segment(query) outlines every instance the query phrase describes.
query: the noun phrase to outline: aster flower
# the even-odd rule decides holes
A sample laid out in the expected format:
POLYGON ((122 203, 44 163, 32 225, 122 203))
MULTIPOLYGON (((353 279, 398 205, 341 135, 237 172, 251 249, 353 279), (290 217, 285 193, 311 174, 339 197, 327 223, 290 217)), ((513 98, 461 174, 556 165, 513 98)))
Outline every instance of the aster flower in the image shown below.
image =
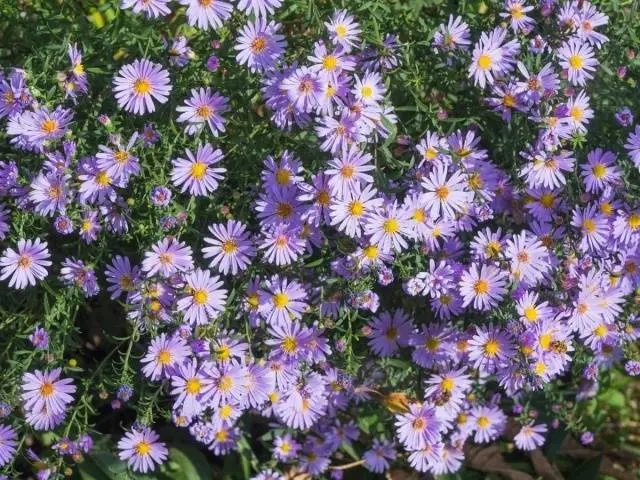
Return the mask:
POLYGON ((299 319, 308 306, 304 301, 307 297, 305 290, 299 282, 275 276, 267 281, 265 289, 259 291, 260 303, 265 306, 261 309, 261 314, 270 325, 285 324, 289 323, 293 319, 299 319))
POLYGON ((568 112, 569 123, 573 128, 574 132, 582 133, 586 133, 587 129, 586 127, 594 115, 594 111, 590 107, 589 102, 589 98, 584 91, 580 91, 578 95, 574 97, 570 97, 566 105, 568 112))
POLYGON ((511 358, 514 353, 512 339, 508 334, 497 327, 491 325, 488 327, 476 327, 476 334, 468 341, 469 349, 469 358, 474 364, 474 368, 482 369, 482 371, 490 373, 494 372, 501 363, 506 362, 511 358))
POLYGON ((324 172, 328 179, 328 184, 331 189, 332 193, 342 199, 350 198, 355 189, 356 184, 364 185, 373 183, 373 177, 367 172, 375 169, 375 165, 371 164, 372 157, 370 154, 362 152, 357 146, 353 145, 348 149, 344 149, 341 156, 330 161, 329 164, 330 168, 324 172))
POLYGON ((179 4, 187 6, 186 13, 189 25, 205 30, 210 28, 215 29, 222 27, 224 22, 230 18, 234 7, 228 2, 221 0, 179 0, 179 4))
POLYGON ((222 115, 229 110, 228 99, 216 91, 212 91, 209 87, 203 88, 198 89, 191 89, 191 97, 186 99, 183 106, 178 106, 175 110, 181 114, 177 117, 177 122, 182 123, 186 122, 185 132, 190 135, 198 134, 207 124, 213 136, 217 137, 220 133, 224 133, 226 121, 222 115))
POLYGON ((155 18, 167 15, 171 13, 171 11, 167 5, 169 0, 121 0, 121 8, 131 8, 135 14, 143 13, 150 18, 155 18))
POLYGON ((264 240, 259 246, 260 250, 265 250, 265 260, 269 263, 277 265, 287 265, 295 262, 304 251, 305 247, 305 241, 302 237, 302 228, 300 225, 283 223, 269 227, 264 233, 264 240))
POLYGON ((34 330, 32 334, 28 338, 32 345, 37 349, 46 350, 49 345, 49 336, 47 331, 39 326, 37 326, 34 330))
POLYGON ((582 251, 586 251, 590 250, 595 252, 604 247, 609 236, 610 230, 609 223, 605 216, 598 213, 598 205, 592 204, 583 209, 576 207, 572 216, 571 225, 576 228, 581 230, 583 236, 579 246, 582 251))
POLYGON ((157 464, 162 464, 167 459, 168 451, 164 442, 159 441, 160 436, 148 427, 142 427, 144 428, 128 431, 118 443, 119 454, 119 458, 127 463, 133 471, 146 473, 150 471, 154 471, 157 464))
POLYGON ((632 160, 636 168, 640 169, 640 125, 636 125, 634 132, 630 133, 627 139, 627 142, 624 146, 632 160))
POLYGON ((359 24, 355 21, 354 17, 345 10, 339 10, 334 12, 329 22, 325 22, 332 43, 342 46, 348 54, 357 44, 360 40, 361 29, 359 24))
POLYGON ((152 339, 145 355, 141 360, 142 365, 142 373, 147 377, 154 381, 163 376, 167 377, 187 359, 191 353, 191 349, 187 344, 185 340, 178 336, 167 336, 164 332, 158 336, 152 339))
POLYGON ((505 43, 507 32, 504 28, 498 27, 489 33, 483 32, 480 39, 474 46, 472 57, 472 62, 469 68, 469 77, 473 77, 475 84, 483 88, 488 84, 493 84, 494 80, 497 75, 507 73, 512 69, 515 62, 514 56, 519 52, 519 45, 516 39, 505 43))
POLYGON ((440 25, 434 35, 433 44, 435 50, 450 53, 456 50, 466 50, 471 43, 470 38, 470 32, 468 24, 459 16, 455 17, 451 14, 446 25, 444 23, 440 25))
POLYGON ((194 325, 204 325, 208 324, 220 314, 224 309, 225 303, 227 296, 227 290, 222 288, 223 283, 218 276, 211 277, 208 270, 195 269, 195 271, 185 276, 184 280, 188 287, 188 294, 177 302, 177 311, 184 311, 184 320, 194 325))
POLYGON ((401 310, 397 310, 391 314, 387 312, 383 312, 367 324, 371 330, 368 342, 369 346, 374 353, 383 357, 392 356, 398 351, 399 347, 408 345, 410 336, 414 327, 411 320, 405 312, 401 310))
POLYGON ((133 63, 125 65, 119 70, 118 74, 113 80, 115 96, 120 108, 137 115, 143 115, 148 112, 155 112, 154 100, 162 104, 167 102, 171 88, 169 74, 162 66, 147 59, 136 59, 133 63))
POLYGON ((318 98, 320 94, 321 84, 318 74, 305 66, 296 69, 281 82, 281 89, 286 93, 291 104, 295 109, 303 112, 310 112, 316 107, 319 102, 318 98))
POLYGON ((302 164, 299 158, 297 158, 286 149, 278 160, 274 159, 270 154, 264 161, 265 166, 262 172, 261 178, 264 188, 268 191, 275 191, 281 189, 285 189, 296 186, 303 180, 302 173, 302 164))
POLYGON ((73 98, 80 94, 86 94, 88 90, 88 84, 87 77, 82 60, 82 55, 76 44, 70 44, 68 48, 68 54, 71 65, 71 70, 61 74, 63 86, 65 93, 65 97, 69 96, 73 98))
POLYGON ((501 12, 500 17, 507 19, 509 19, 510 25, 514 32, 517 33, 521 31, 527 32, 535 25, 535 21, 530 17, 525 14, 535 9, 533 6, 528 6, 521 0, 506 0, 505 3, 504 8, 507 12, 501 12))
POLYGON ((521 153, 525 158, 529 159, 529 163, 521 170, 521 176, 526 177, 528 185, 534 188, 541 187, 551 189, 558 188, 562 186, 566 183, 565 172, 572 172, 575 160, 572 156, 572 152, 563 150, 551 153, 550 152, 534 150, 531 154, 525 153, 521 153))
POLYGON ((18 446, 17 435, 14 429, 10 426, 0 424, 0 467, 7 465, 13 458, 16 452, 16 447, 18 446))
POLYGON ((138 138, 138 134, 134 133, 130 138, 126 145, 121 144, 119 138, 114 142, 116 149, 111 148, 103 145, 99 145, 100 152, 96 154, 98 168, 105 173, 116 182, 121 182, 126 183, 131 176, 136 176, 140 174, 140 167, 138 158, 130 153, 138 138))
POLYGON ((440 164, 430 173, 428 177, 423 179, 422 184, 425 191, 423 198, 426 207, 430 213, 431 218, 436 219, 441 215, 445 218, 453 218, 457 212, 460 213, 464 211, 473 200, 474 194, 468 190, 467 183, 464 173, 460 171, 456 171, 448 178, 448 170, 447 166, 440 164))
POLYGON ((82 289, 87 298, 97 295, 100 291, 94 269, 85 265, 83 261, 71 257, 66 259, 61 263, 60 278, 63 283, 68 286, 72 286, 74 285, 82 289))
POLYGON ((275 10, 282 5, 282 0, 238 0, 237 8, 242 11, 248 14, 253 13, 257 17, 267 18, 268 14, 273 14, 275 10))
POLYGON ((247 23, 239 32, 236 45, 233 48, 238 51, 236 59, 239 64, 246 65, 253 72, 259 72, 273 68, 283 54, 286 45, 285 36, 278 33, 282 25, 271 20, 268 24, 266 18, 262 17, 258 17, 255 21, 247 23))
POLYGON ((428 404, 418 404, 414 403, 409 405, 408 412, 396 416, 396 432, 399 439, 408 450, 416 450, 424 448, 439 441, 441 436, 440 429, 441 425, 436 417, 434 408, 428 404))
POLYGON ((530 284, 534 284, 540 281, 543 277, 551 268, 549 257, 548 250, 536 236, 530 233, 525 230, 509 239, 506 246, 505 253, 506 257, 511 261, 511 273, 516 280, 521 280, 530 284))
POLYGON ((481 406, 473 409, 471 412, 472 421, 476 431, 475 433, 474 440, 477 443, 487 443, 497 439, 503 432, 506 427, 507 417, 497 406, 481 406))
POLYGON ((211 381, 211 387, 203 397, 202 402, 210 405, 213 407, 218 407, 226 403, 242 403, 247 394, 246 375, 246 367, 236 362, 226 362, 228 363, 214 365, 207 363, 206 374, 211 381))
POLYGON ((344 111, 338 120, 328 115, 321 118, 316 127, 316 132, 319 138, 323 139, 320 146, 321 150, 331 152, 333 155, 340 151, 345 152, 349 149, 357 148, 356 144, 360 143, 366 140, 363 130, 348 112, 344 111))
POLYGON ((396 459, 397 453, 391 442, 375 438, 372 443, 371 448, 363 454, 364 466, 370 471, 376 473, 382 473, 388 469, 390 465, 389 462, 396 459))
POLYGON ((0 118, 8 117, 10 118, 19 115, 31 105, 33 99, 29 90, 26 84, 26 80, 25 71, 18 69, 14 69, 10 74, 8 78, 0 77, 0 118))
POLYGON ((97 239, 97 235, 102 229, 98 219, 98 212, 91 210, 83 213, 81 220, 80 231, 80 237, 85 243, 89 244, 97 239))
POLYGON ((275 405, 275 411, 279 419, 290 428, 301 429, 308 429, 326 414, 328 402, 325 392, 325 383, 321 376, 316 373, 311 373, 302 378, 299 383, 291 384, 283 394, 282 400, 275 405))
POLYGON ((183 272, 188 270, 193 266, 192 253, 191 248, 184 243, 171 238, 165 238, 155 244, 150 251, 145 252, 145 257, 142 264, 142 271, 151 276, 158 273, 164 277, 168 277, 177 272, 183 272))
POLYGON ((337 225, 337 229, 352 237, 360 237, 362 233, 362 226, 364 222, 373 211, 383 203, 382 199, 376 197, 377 191, 371 184, 361 188, 357 182, 351 196, 344 199, 337 200, 330 205, 331 225, 337 225))
POLYGON ((622 174, 621 170, 616 164, 616 154, 610 151, 604 151, 600 148, 596 148, 587 154, 587 163, 581 166, 581 175, 587 191, 594 193, 600 192, 609 186, 614 185, 620 181, 622 174))
POLYGON ((5 250, 0 258, 0 280, 5 280, 9 277, 9 286, 18 289, 23 289, 27 286, 35 286, 38 281, 44 279, 48 274, 46 267, 51 266, 50 255, 46 242, 42 242, 38 237, 34 240, 19 239, 16 250, 9 247, 5 250))
POLYGON ((256 203, 255 209, 258 214, 258 217, 262 226, 273 225, 281 223, 296 223, 300 218, 303 211, 301 202, 297 198, 297 192, 295 188, 279 188, 276 190, 262 193, 256 203))
POLYGON ((517 92, 525 95, 528 101, 537 104, 545 96, 553 95, 559 90, 560 84, 559 76, 555 73, 553 64, 549 63, 545 64, 541 70, 536 74, 529 73, 525 66, 522 62, 518 62, 518 69, 524 78, 524 81, 517 82, 517 92))
POLYGON ((21 388, 22 392, 21 397, 24 403, 24 408, 29 411, 40 412, 44 410, 49 414, 62 414, 66 411, 67 405, 74 400, 72 395, 76 390, 72 379, 66 378, 60 379, 61 368, 57 368, 50 371, 44 371, 36 370, 32 373, 28 372, 23 375, 21 388))
POLYGON ((252 257, 255 256, 256 251, 247 228, 243 223, 233 220, 228 220, 226 224, 213 224, 208 228, 213 237, 205 237, 204 242, 210 245, 202 249, 204 259, 211 258, 209 268, 216 268, 220 273, 236 275, 240 271, 244 271, 250 265, 252 257))
POLYGON ((34 211, 44 216, 53 216, 58 212, 65 213, 67 204, 71 196, 71 192, 68 185, 70 179, 70 175, 59 175, 55 173, 41 173, 30 183, 29 200, 34 203, 34 211))
POLYGON ((405 238, 411 236, 412 232, 408 213, 403 209, 395 201, 384 209, 380 209, 371 213, 366 220, 365 229, 365 234, 369 236, 371 244, 378 246, 382 252, 386 252, 395 251, 399 252, 409 247, 405 238))
POLYGON ((224 174, 227 170, 222 167, 214 167, 214 165, 222 160, 224 156, 220 149, 214 150, 214 146, 207 144, 199 144, 195 156, 189 148, 185 149, 186 159, 179 157, 171 161, 173 166, 171 173, 172 183, 177 187, 181 187, 181 192, 188 192, 192 195, 199 196, 205 196, 217 189, 219 184, 218 181, 222 179, 224 174))
POLYGON ((384 98, 385 92, 385 88, 382 82, 382 78, 378 72, 368 72, 361 78, 356 75, 355 78, 355 84, 352 92, 357 101, 359 101, 366 105, 373 104, 379 104, 384 98))
POLYGON ((212 380, 206 376, 203 369, 199 367, 196 359, 192 359, 191 362, 186 362, 179 366, 174 374, 171 378, 171 395, 175 397, 173 409, 179 411, 181 415, 190 418, 199 414, 206 407, 201 401, 203 397, 212 387, 212 380))
POLYGON ((593 49, 586 43, 574 38, 564 42, 557 52, 560 64, 563 68, 568 70, 568 79, 572 85, 584 86, 587 80, 593 79, 593 73, 599 63, 594 56, 593 49))
POLYGON ((625 106, 621 108, 616 111, 614 116, 618 124, 624 127, 628 127, 633 126, 634 118, 633 114, 629 108, 625 106))
POLYGON ((481 267, 474 263, 462 275, 460 282, 460 292, 463 298, 463 307, 473 303, 474 308, 481 310, 489 310, 497 305, 502 299, 506 291, 506 273, 491 265, 482 265, 481 267))
POLYGON ((59 106, 55 110, 51 111, 45 107, 41 107, 33 111, 26 111, 10 118, 7 127, 7 135, 25 139, 28 144, 37 150, 41 150, 45 142, 52 141, 62 138, 67 132, 73 117, 73 111, 59 106))
POLYGON ((588 2, 584 2, 580 11, 578 14, 577 33, 577 37, 599 48, 609 39, 606 36, 596 31, 594 28, 608 24, 609 18, 608 16, 598 11, 595 5, 588 2))

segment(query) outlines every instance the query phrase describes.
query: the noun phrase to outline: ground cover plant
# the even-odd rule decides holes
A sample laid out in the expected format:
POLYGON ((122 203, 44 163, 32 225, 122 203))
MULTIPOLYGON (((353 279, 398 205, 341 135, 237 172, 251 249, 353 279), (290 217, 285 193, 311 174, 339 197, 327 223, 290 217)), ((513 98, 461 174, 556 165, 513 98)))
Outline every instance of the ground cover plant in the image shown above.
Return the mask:
POLYGON ((453 478, 563 479, 637 478, 640 455, 640 348, 640 136, 636 49, 640 48, 640 14, 636 2, 380 0, 16 0, 0 4, 0 478, 156 479, 453 478))

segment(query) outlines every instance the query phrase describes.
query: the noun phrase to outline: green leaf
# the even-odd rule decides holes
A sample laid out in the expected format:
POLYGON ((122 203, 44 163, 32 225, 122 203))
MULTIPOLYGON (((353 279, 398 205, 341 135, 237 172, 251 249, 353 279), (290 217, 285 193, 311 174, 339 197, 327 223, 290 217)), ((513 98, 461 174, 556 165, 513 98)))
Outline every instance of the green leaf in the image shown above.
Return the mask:
POLYGON ((553 429, 548 435, 547 440, 544 446, 544 454, 549 460, 553 460, 559 452, 562 444, 567 435, 567 431, 561 428, 553 429))
POLYGON ((603 456, 602 454, 597 456, 586 461, 576 468, 569 477, 568 480, 594 480, 598 477, 599 471, 603 456))
POLYGON ((172 477, 176 479, 193 480, 207 480, 212 478, 213 472, 207 461, 206 457, 197 449, 189 445, 184 445, 179 448, 173 447, 169 449, 169 456, 170 460, 176 463, 178 467, 178 471, 172 473, 172 477))

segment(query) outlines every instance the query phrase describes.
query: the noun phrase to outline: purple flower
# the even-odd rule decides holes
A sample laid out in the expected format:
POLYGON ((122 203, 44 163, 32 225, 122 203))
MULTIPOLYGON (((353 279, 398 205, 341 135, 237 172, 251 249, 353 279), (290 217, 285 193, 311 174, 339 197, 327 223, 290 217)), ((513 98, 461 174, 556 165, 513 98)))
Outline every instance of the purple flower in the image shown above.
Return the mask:
POLYGON ((176 373, 171 378, 171 384, 172 386, 171 395, 175 397, 173 409, 189 419, 199 414, 206 407, 202 402, 203 397, 212 389, 212 381, 205 374, 205 370, 198 366, 197 359, 192 359, 179 366, 176 373))
POLYGON ((247 14, 253 13, 256 17, 261 17, 266 18, 268 14, 273 14, 275 10, 282 5, 282 0, 238 0, 237 8, 247 14))
POLYGON ((301 237, 302 229, 301 225, 281 223, 267 228, 264 234, 264 238, 263 243, 259 245, 260 250, 265 250, 265 260, 269 263, 277 265, 287 265, 296 261, 300 255, 302 255, 305 249, 305 240, 301 237))
POLYGON ((167 5, 170 0, 122 0, 121 8, 132 8, 134 13, 138 14, 142 12, 149 18, 155 18, 167 15, 171 13, 171 11, 167 5))
POLYGON ((24 403, 23 405, 25 409, 36 413, 43 412, 50 415, 61 414, 65 412, 67 405, 73 401, 72 395, 76 390, 72 380, 67 378, 60 379, 61 367, 50 371, 44 371, 36 370, 32 373, 28 372, 23 375, 22 384, 22 392, 21 397, 24 403))
POLYGON ((443 24, 440 25, 434 35, 433 42, 433 46, 436 51, 442 50, 443 52, 450 53, 456 50, 466 50, 471 43, 470 38, 470 33, 468 25, 460 16, 455 17, 450 14, 447 25, 443 24))
POLYGON ((468 75, 474 79, 474 84, 478 85, 483 89, 487 84, 492 85, 497 75, 507 73, 511 71, 515 62, 515 56, 519 51, 520 47, 516 39, 505 43, 507 30, 497 26, 491 33, 482 32, 480 40, 474 46, 472 60, 468 75))
POLYGON ((584 445, 588 445, 594 442, 594 436, 592 432, 586 431, 580 435, 580 442, 584 445))
POLYGON ((370 471, 377 473, 382 473, 388 469, 390 465, 389 462, 396 459, 397 453, 391 442, 375 438, 372 443, 371 448, 363 454, 364 466, 370 471))
POLYGON ((628 107, 622 107, 616 111, 615 115, 615 119, 618 124, 624 127, 630 127, 633 123, 634 117, 631 111, 628 107))
POLYGON ((0 467, 7 465, 13 458, 16 452, 16 448, 18 444, 16 431, 10 426, 0 424, 0 467))
POLYGON ((0 76, 0 118, 8 117, 10 118, 21 114, 26 109, 30 107, 33 99, 29 90, 26 84, 26 80, 25 71, 18 69, 14 69, 7 80, 4 76, 0 76))
POLYGON ((142 141, 144 146, 147 147, 152 145, 156 143, 160 140, 160 135, 155 129, 153 124, 148 123, 144 125, 144 126, 138 137, 142 141))
POLYGON ((228 2, 221 0, 179 0, 180 4, 187 6, 186 12, 189 25, 197 27, 206 30, 210 28, 216 29, 221 28, 223 24, 231 15, 234 7, 228 2))
POLYGON ((190 135, 194 135, 202 131, 203 127, 207 124, 212 134, 216 137, 222 132, 225 132, 225 125, 226 121, 221 115, 229 110, 228 99, 219 93, 211 90, 209 87, 203 88, 198 89, 191 89, 191 97, 185 100, 185 105, 177 107, 176 111, 180 113, 177 119, 179 123, 186 122, 185 132, 190 135))
POLYGON ((42 107, 34 111, 26 111, 21 114, 10 118, 7 128, 7 135, 16 137, 11 142, 17 141, 17 138, 22 138, 26 141, 27 145, 31 146, 37 150, 41 150, 45 142, 56 140, 64 136, 67 132, 73 117, 73 111, 59 107, 50 112, 47 108, 42 107))
POLYGON ((222 179, 224 174, 227 170, 222 167, 214 167, 214 165, 221 161, 224 157, 222 150, 218 149, 214 150, 213 145, 207 144, 199 144, 195 156, 189 148, 185 149, 186 159, 180 157, 171 161, 173 166, 171 173, 171 177, 173 185, 181 188, 181 193, 188 192, 195 196, 205 196, 217 189, 219 185, 218 181, 222 179))
POLYGON ((119 442, 117 446, 119 450, 119 458, 127 463, 132 470, 145 473, 149 471, 154 471, 156 464, 163 464, 167 457, 168 451, 165 444, 159 441, 160 436, 148 427, 144 427, 138 430, 134 430, 127 432, 119 442))
POLYGON ((33 346, 37 349, 46 350, 49 344, 49 337, 48 333, 45 329, 38 326, 30 336, 28 337, 33 346))
POLYGON ((142 358, 141 363, 144 364, 142 371, 144 375, 152 380, 157 380, 162 376, 167 377, 188 358, 191 353, 191 349, 187 344, 185 340, 177 336, 169 337, 164 333, 154 338, 153 338, 145 356, 142 358))
POLYGON ((345 52, 349 53, 357 44, 360 40, 360 35, 362 31, 359 24, 355 21, 354 17, 345 10, 336 10, 332 16, 329 22, 325 22, 332 43, 342 46, 345 52))
POLYGON ((80 236, 88 245, 97 239, 97 235, 102 229, 98 220, 98 212, 94 211, 85 211, 81 219, 80 236))
POLYGON ((56 212, 65 213, 67 203, 71 197, 71 192, 68 186, 70 175, 59 175, 56 173, 40 173, 30 184, 29 200, 35 204, 34 211, 39 214, 45 216, 54 216, 56 212))
POLYGON ((207 69, 211 72, 212 72, 216 71, 219 67, 220 65, 220 61, 218 57, 214 55, 212 55, 208 57, 206 64, 207 69))
POLYGON ((152 248, 151 251, 145 252, 145 258, 142 264, 142 271, 151 276, 158 273, 162 276, 166 278, 177 272, 184 272, 192 268, 193 264, 191 248, 184 243, 171 238, 166 238, 156 243, 152 248))
POLYGON ((255 255, 255 249, 244 224, 240 222, 228 219, 227 224, 213 224, 208 228, 213 237, 205 237, 204 242, 210 245, 202 249, 204 258, 212 258, 210 262, 210 268, 217 268, 220 273, 236 275, 240 271, 245 270, 251 262, 251 258, 255 255))
POLYGON ((154 99, 162 104, 167 102, 171 88, 169 74, 160 64, 154 63, 146 59, 137 59, 131 64, 124 65, 113 80, 115 94, 119 107, 138 115, 143 115, 148 112, 155 112, 154 99))
POLYGON ((208 324, 220 314, 224 309, 225 303, 227 296, 227 289, 221 288, 223 284, 219 276, 211 277, 208 270, 195 269, 195 271, 185 276, 184 280, 188 288, 189 293, 177 302, 177 311, 184 311, 184 321, 194 325, 204 325, 208 324))
POLYGON ((50 255, 47 246, 47 242, 42 242, 38 237, 34 240, 19 239, 17 246, 17 251, 9 247, 5 250, 0 258, 0 280, 5 280, 9 277, 9 286, 18 289, 24 289, 27 285, 35 286, 38 280, 44 279, 48 274, 46 267, 51 266, 50 255))
POLYGON ((416 450, 424 448, 439 441, 441 436, 440 429, 441 425, 439 421, 436 417, 435 409, 427 403, 422 405, 414 403, 409 405, 407 413, 400 414, 396 416, 396 434, 407 450, 416 450))
POLYGON ((168 50, 170 64, 174 66, 181 67, 185 66, 190 59, 194 57, 194 53, 188 45, 188 42, 186 37, 182 35, 177 35, 172 41, 170 46, 168 42, 165 42, 168 50))
POLYGON ((371 330, 368 342, 370 347, 375 354, 385 357, 394 355, 398 350, 400 346, 407 346, 414 327, 408 315, 401 310, 397 310, 392 314, 387 312, 383 312, 372 320, 368 325, 371 330))
POLYGON ((136 176, 140 174, 140 167, 138 158, 130 153, 138 138, 137 131, 131 137, 126 145, 121 144, 118 136, 114 142, 115 149, 103 145, 99 145, 100 152, 96 154, 98 170, 105 172, 115 182, 126 184, 131 176, 136 176))
POLYGON ((273 68, 283 54, 286 43, 283 35, 278 33, 282 25, 271 20, 268 24, 265 18, 259 17, 253 22, 247 23, 239 32, 236 45, 233 48, 238 51, 236 59, 240 65, 246 65, 253 72, 259 72, 273 68))
POLYGON ((294 109, 304 112, 310 112, 316 107, 319 102, 318 98, 321 91, 321 83, 318 74, 305 66, 298 68, 282 81, 281 86, 282 90, 286 93, 294 109))
POLYGON ((592 47, 578 39, 573 38, 564 42, 557 52, 560 64, 564 69, 568 70, 568 79, 572 85, 584 86, 587 80, 593 79, 593 73, 599 63, 597 59, 595 59, 592 47))
POLYGON ((76 285, 84 291, 85 297, 91 297, 97 295, 100 291, 94 269, 86 266, 83 261, 71 257, 64 260, 61 265, 60 277, 63 283, 68 286, 76 285))
POLYGON ((172 194, 170 190, 166 187, 157 185, 153 187, 150 195, 152 204, 159 207, 164 207, 168 206, 171 200, 172 194))
POLYGON ((546 424, 542 424, 534 425, 532 421, 528 424, 523 426, 514 438, 514 442, 519 450, 531 451, 542 446, 544 444, 545 440, 544 434, 547 432, 547 428, 546 424))
POLYGON ((294 280, 289 280, 285 278, 281 278, 276 275, 267 281, 264 289, 259 291, 260 303, 264 305, 260 312, 269 325, 284 324, 290 323, 292 319, 300 319, 303 313, 309 305, 303 301, 307 298, 307 294, 301 284, 294 280))

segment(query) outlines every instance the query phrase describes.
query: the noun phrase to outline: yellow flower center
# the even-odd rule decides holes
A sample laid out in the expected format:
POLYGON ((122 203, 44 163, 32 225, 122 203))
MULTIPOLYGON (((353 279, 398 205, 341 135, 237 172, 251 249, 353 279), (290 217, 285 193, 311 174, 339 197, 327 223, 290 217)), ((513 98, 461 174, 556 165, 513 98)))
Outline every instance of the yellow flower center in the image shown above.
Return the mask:
POLYGON ((633 230, 637 230, 640 226, 640 213, 633 213, 629 216, 628 223, 629 227, 633 230))
POLYGON ((538 341, 539 345, 542 349, 546 351, 550 348, 552 340, 552 335, 549 333, 545 333, 541 335, 540 334, 538 341))
POLYGON ((425 213, 423 209, 416 209, 413 214, 412 219, 415 221, 419 223, 423 223, 425 220, 425 213))
POLYGON ((297 349, 298 343, 296 339, 294 337, 288 336, 283 339, 281 346, 282 350, 287 353, 290 354, 296 351, 297 349))
POLYGON ((449 377, 445 377, 442 381, 440 385, 441 389, 446 392, 452 392, 455 383, 453 379, 449 377))
POLYGON ((202 180, 205 176, 207 168, 206 164, 198 161, 198 162, 193 163, 191 167, 191 175, 194 179, 198 180, 202 180))
POLYGON ((197 115, 201 118, 206 119, 210 118, 214 112, 214 110, 208 105, 200 105, 196 110, 197 115))
POLYGON ((198 289, 193 292, 193 298, 194 302, 198 305, 203 305, 207 303, 209 298, 209 294, 206 290, 202 289, 198 289))
POLYGON ((228 375, 224 375, 219 378, 218 383, 218 387, 221 391, 226 392, 230 391, 232 388, 234 384, 232 377, 228 375))
POLYGON ((280 185, 287 185, 290 183, 291 179, 291 174, 289 170, 283 168, 279 168, 281 169, 278 169, 275 176, 276 178, 276 182, 280 185))
POLYGON ((483 295, 488 293, 489 289, 489 282, 483 279, 479 279, 474 283, 473 288, 474 292, 479 295, 483 295))
POLYGON ((570 67, 577 70, 582 68, 584 65, 584 60, 581 56, 577 55, 574 54, 569 57, 568 60, 570 67))
POLYGON ((196 395, 200 393, 201 389, 201 383, 199 379, 197 378, 192 378, 187 381, 186 386, 185 388, 187 393, 191 395, 196 395))
MULTIPOLYGON (((227 431, 225 430, 219 430, 215 435, 215 440, 219 442, 223 442, 227 440, 229 435, 227 431)), ((208 2, 212 0, 199 0, 202 2, 206 1, 208 2)))
POLYGON ((538 318, 538 313, 536 308, 532 306, 529 306, 524 309, 524 315, 527 320, 531 322, 535 322, 538 318))
POLYGON ((149 455, 151 448, 151 444, 145 441, 140 441, 135 447, 135 451, 137 455, 144 456, 149 455))
POLYGON ((369 245, 363 249, 363 256, 369 260, 373 260, 377 258, 378 256, 378 249, 377 247, 373 245, 369 245))
POLYGON ((344 178, 351 178, 354 174, 354 170, 353 166, 349 165, 346 165, 342 167, 341 166, 340 173, 344 178))
POLYGON ((420 417, 413 420, 412 425, 413 429, 418 431, 422 431, 426 426, 426 422, 424 418, 420 417))
POLYGON ((594 232, 596 227, 595 224, 594 220, 590 219, 585 219, 582 226, 585 232, 588 233, 592 233, 594 232))
POLYGON ((364 85, 361 89, 361 94, 363 98, 370 98, 373 94, 373 89, 372 87, 368 85, 364 85))
POLYGON ((123 150, 120 150, 114 153, 114 157, 119 164, 123 164, 127 162, 129 160, 130 156, 128 152, 123 150))
POLYGON ((383 231, 388 234, 394 234, 398 232, 400 227, 398 220, 391 218, 392 219, 388 219, 383 222, 383 231))
POLYGON ((21 268, 25 269, 30 267, 32 263, 32 260, 30 256, 26 254, 22 254, 19 258, 18 263, 18 267, 21 268))
POLYGON ((109 186, 111 183, 111 179, 107 173, 106 171, 101 171, 96 175, 95 180, 96 182, 99 186, 104 187, 109 186))
POLYGON ((601 164, 597 164, 592 167, 592 173, 597 179, 601 179, 602 178, 606 175, 607 171, 607 169, 605 165, 601 164))
POLYGON ((256 291, 247 295, 247 302, 250 306, 253 309, 257 309, 259 305, 259 297, 256 291))
POLYGON ((41 396, 45 397, 49 397, 53 395, 55 391, 55 388, 52 382, 45 382, 41 385, 40 390, 40 392, 41 396))
POLYGON ((226 254, 230 254, 236 252, 238 248, 237 242, 235 240, 231 239, 223 242, 221 247, 222 251, 226 254))
POLYGON ((484 428, 488 427, 491 423, 488 417, 484 416, 480 416, 477 420, 477 424, 480 428, 484 428))
POLYGON ((284 203, 279 203, 276 208, 276 214, 280 217, 285 219, 291 216, 293 212, 293 208, 290 204, 286 203, 282 202, 284 203))
POLYGON ((555 200, 555 197, 550 193, 545 193, 543 194, 542 194, 539 200, 541 204, 541 205, 548 209, 552 208, 554 204, 555 200))
POLYGON ((134 92, 138 95, 144 95, 148 94, 151 90, 151 84, 149 80, 144 78, 135 81, 133 87, 134 92))
POLYGON ((437 350, 440 345, 440 340, 436 337, 428 337, 426 340, 424 347, 430 352, 433 352, 437 350))
POLYGON ((575 106, 570 110, 570 115, 574 121, 581 121, 584 115, 584 110, 579 107, 575 106))
POLYGON ((265 38, 261 36, 254 38, 250 45, 250 47, 253 53, 257 54, 261 53, 265 50, 267 46, 267 42, 265 38))
POLYGON ((335 27, 335 32, 338 37, 343 38, 347 35, 348 31, 347 27, 343 24, 340 24, 335 27))
POLYGON ((501 251, 502 247, 500 243, 497 241, 493 240, 493 241, 488 242, 485 248, 485 252, 488 257, 490 258, 497 255, 501 251))
POLYGON ((364 213, 365 208, 362 202, 355 200, 350 202, 349 207, 349 211, 352 216, 359 217, 363 215, 364 213))
POLYGON ((49 134, 51 134, 56 131, 58 127, 58 123, 54 120, 52 119, 48 119, 43 121, 41 125, 41 129, 44 133, 49 134))
POLYGON ((486 356, 492 357, 498 354, 500 350, 500 346, 499 343, 494 339, 490 339, 484 346, 484 351, 486 356))
POLYGON ((513 6, 512 6, 510 10, 512 17, 516 20, 522 19, 524 15, 523 10, 521 5, 517 4, 513 6))
POLYGON ((605 336, 607 334, 608 330, 606 326, 602 324, 600 324, 595 328, 593 332, 596 337, 601 338, 605 336))
POLYGON ((157 362, 161 364, 162 365, 167 365, 171 363, 172 361, 172 356, 170 351, 165 349, 163 349, 157 354, 156 358, 157 362))
POLYGON ((436 188, 435 193, 439 200, 446 200, 449 195, 449 188, 445 185, 436 188))
POLYGON ((322 190, 320 191, 319 191, 316 197, 316 201, 321 205, 324 206, 328 205, 330 201, 330 196, 327 190, 322 190))
POLYGON ((485 70, 490 69, 493 63, 491 56, 487 55, 488 54, 483 54, 478 57, 477 64, 480 69, 485 70))
POLYGON ((273 305, 277 308, 281 309, 287 306, 289 302, 289 296, 284 293, 278 293, 273 296, 273 305))
POLYGON ((220 361, 226 361, 230 359, 231 357, 231 348, 227 345, 221 345, 216 348, 216 358, 220 361))
POLYGON ((232 415, 233 411, 233 407, 228 404, 224 404, 226 405, 222 406, 219 412, 220 416, 223 420, 228 418, 232 415))
POLYGON ((332 55, 327 55, 323 60, 322 64, 324 69, 329 71, 333 71, 337 68, 338 62, 336 57, 332 55))

